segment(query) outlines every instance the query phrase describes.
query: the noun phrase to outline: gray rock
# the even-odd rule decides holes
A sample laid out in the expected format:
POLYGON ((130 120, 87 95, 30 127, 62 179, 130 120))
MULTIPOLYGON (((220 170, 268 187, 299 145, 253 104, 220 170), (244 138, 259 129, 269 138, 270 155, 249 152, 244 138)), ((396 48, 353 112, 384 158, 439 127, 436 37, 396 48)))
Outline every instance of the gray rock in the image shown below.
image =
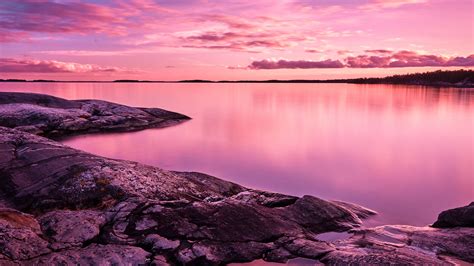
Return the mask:
POLYGON ((13 261, 19 261, 49 253, 52 251, 48 247, 49 243, 41 238, 41 232, 39 224, 33 216, 10 209, 0 209, 0 260, 13 261))
POLYGON ((431 226, 439 228, 464 227, 474 227, 474 202, 471 202, 469 205, 444 211, 440 213, 436 222, 431 226))
POLYGON ((298 257, 301 257, 313 259, 319 259, 324 255, 335 250, 333 246, 327 243, 319 241, 302 238, 298 238, 284 244, 283 247, 290 252, 298 257))
POLYGON ((60 137, 68 135, 83 133, 114 131, 129 131, 155 127, 163 127, 178 123, 190 119, 187 116, 172 112, 156 108, 138 108, 97 100, 77 100, 71 101, 51 96, 38 94, 26 93, 0 92, 0 126, 12 128, 30 133, 52 137, 60 137))
POLYGON ((105 224, 105 216, 102 212, 89 210, 80 210, 76 211, 62 210, 58 210, 49 212, 39 218, 42 230, 46 236, 50 238, 55 242, 81 244, 98 236, 100 232, 100 228, 105 224))
POLYGON ((25 265, 145 265, 151 261, 150 256, 151 254, 138 247, 118 245, 106 245, 92 244, 84 248, 64 250, 52 253, 32 259, 21 263, 25 265))
POLYGON ((287 245, 287 258, 298 256, 310 256, 308 252, 326 252, 327 244, 317 242, 312 236, 318 233, 336 230, 340 231, 359 226, 362 218, 375 213, 365 208, 348 208, 346 204, 322 200, 312 196, 296 197, 249 189, 205 174, 173 172, 128 161, 112 160, 82 152, 44 138, 12 129, 0 127, 0 158, 4 158, 0 163, 0 172, 2 176, 0 200, 10 207, 39 215, 42 233, 49 242, 50 249, 73 249, 88 243, 115 244, 134 246, 144 243, 154 255, 164 255, 187 263, 222 263, 234 261, 247 261, 263 257, 274 249, 286 249, 281 239, 300 239, 292 245, 287 245), (314 243, 308 250, 294 247, 298 243, 314 243), (306 236, 310 242, 304 242, 306 236))
POLYGON ((340 241, 336 243, 337 249, 329 253, 320 260, 326 264, 333 265, 338 265, 350 262, 359 265, 390 264, 395 265, 432 265, 451 264, 455 261, 459 262, 470 263, 474 263, 474 228, 436 229, 428 227, 418 227, 398 225, 384 226, 366 229, 356 229, 351 232, 355 234, 349 239, 340 241))
POLYGON ((173 250, 179 247, 181 241, 177 240, 170 240, 156 234, 149 234, 151 235, 147 235, 144 241, 144 244, 149 245, 151 245, 152 250, 156 252, 156 251, 167 250, 173 250))

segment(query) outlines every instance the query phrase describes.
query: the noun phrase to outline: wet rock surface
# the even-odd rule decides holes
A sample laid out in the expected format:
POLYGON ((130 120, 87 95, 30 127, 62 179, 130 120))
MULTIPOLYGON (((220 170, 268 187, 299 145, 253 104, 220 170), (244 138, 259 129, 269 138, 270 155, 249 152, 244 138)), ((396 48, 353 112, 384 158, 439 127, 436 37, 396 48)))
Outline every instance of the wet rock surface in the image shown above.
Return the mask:
POLYGON ((452 264, 456 261, 470 263, 474 263, 474 230, 470 228, 442 229, 437 229, 430 227, 418 227, 399 225, 391 225, 365 229, 358 229, 352 230, 353 236, 347 240, 337 241, 333 243, 336 247, 335 251, 330 253, 321 259, 322 262, 328 264, 343 264, 350 262, 360 265, 385 265, 389 264, 406 265, 441 265, 452 264))
MULTIPOLYGON (((23 126, 31 126, 29 118, 14 128, 0 127, 0 264, 49 265, 53 264, 76 265, 80 264, 113 265, 216 265, 234 262, 247 262, 260 259, 276 262, 285 262, 290 259, 305 258, 329 264, 442 264, 460 262, 474 262, 474 228, 468 228, 473 212, 455 209, 437 219, 451 222, 440 227, 452 227, 453 221, 458 221, 455 228, 441 228, 398 226, 386 226, 366 229, 360 228, 361 220, 376 213, 355 204, 320 199, 312 196, 297 197, 251 189, 201 173, 168 171, 134 162, 110 159, 79 151, 45 138, 25 132, 23 126), (353 237, 329 243, 317 239, 319 233, 349 231, 353 237)), ((63 115, 50 108, 58 108, 70 115, 69 111, 87 112, 83 101, 71 101, 39 95, 13 94, 6 98, 4 94, 0 99, 0 110, 10 103, 40 105, 53 113, 63 115)), ((49 115, 33 121, 49 124, 49 115)), ((52 136, 43 130, 36 134, 52 136)), ((159 109, 154 109, 154 115, 161 114, 159 109)), ((69 135, 70 131, 55 131, 69 135)))
POLYGON ((35 134, 51 137, 61 137, 67 135, 96 132, 125 131, 130 131, 156 127, 162 127, 181 122, 190 119, 187 116, 157 108, 137 108, 99 100, 67 100, 51 96, 38 94, 26 93, 0 92, 0 126, 8 127, 35 134))

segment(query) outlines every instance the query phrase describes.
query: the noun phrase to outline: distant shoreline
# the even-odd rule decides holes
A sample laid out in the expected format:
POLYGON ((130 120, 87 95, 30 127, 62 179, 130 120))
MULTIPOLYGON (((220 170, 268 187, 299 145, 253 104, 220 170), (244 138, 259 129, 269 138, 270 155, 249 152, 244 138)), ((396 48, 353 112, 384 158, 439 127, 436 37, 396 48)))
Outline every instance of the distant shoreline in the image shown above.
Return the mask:
POLYGON ((200 79, 182 80, 171 81, 149 80, 139 80, 123 79, 107 81, 72 81, 50 80, 45 80, 41 79, 37 80, 15 79, 0 79, 0 82, 20 82, 43 83, 334 83, 357 84, 379 84, 402 85, 415 85, 422 86, 443 87, 474 88, 474 70, 457 70, 455 71, 439 71, 390 76, 379 78, 364 78, 342 79, 332 79, 320 80, 302 79, 280 80, 276 79, 272 80, 207 80, 200 79))
POLYGON ((17 80, 13 81, 9 80, 0 80, 0 83, 211 83, 215 84, 232 83, 239 83, 256 84, 261 83, 276 84, 280 83, 281 84, 347 84, 384 85, 401 85, 420 86, 439 87, 446 88, 450 87, 459 88, 474 88, 474 83, 463 84, 449 83, 395 83, 381 82, 379 83, 342 81, 332 80, 266 80, 262 81, 256 80, 228 81, 205 81, 207 80, 199 81, 188 80, 172 81, 55 81, 45 81, 23 80, 17 80))
POLYGON ((378 85, 401 85, 420 86, 439 87, 448 88, 446 87, 465 88, 474 88, 474 84, 462 84, 440 83, 365 83, 345 81, 322 81, 314 80, 316 81, 309 80, 299 81, 288 80, 256 81, 252 80, 248 81, 137 81, 131 82, 109 81, 31 81, 27 80, 21 81, 16 81, 0 80, 0 83, 212 83, 216 84, 229 83, 240 83, 255 84, 259 83, 278 84, 278 83, 283 84, 345 84, 378 85))

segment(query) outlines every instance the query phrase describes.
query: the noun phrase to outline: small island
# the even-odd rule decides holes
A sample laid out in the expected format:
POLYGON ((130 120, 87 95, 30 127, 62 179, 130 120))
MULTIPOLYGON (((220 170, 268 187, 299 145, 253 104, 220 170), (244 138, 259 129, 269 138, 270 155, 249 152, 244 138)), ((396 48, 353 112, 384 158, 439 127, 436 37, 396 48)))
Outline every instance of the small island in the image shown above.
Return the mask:
POLYGON ((168 126, 191 119, 184 115, 156 108, 137 108, 96 100, 84 100, 72 101, 46 95, 26 93, 0 93, 0 207, 0 261, 2 265, 25 264, 98 264, 165 265, 218 265, 236 262, 248 262, 261 259, 273 262, 285 262, 292 259, 303 258, 331 265, 354 263, 363 265, 374 264, 422 264, 429 265, 466 263, 474 263, 474 204, 443 212, 430 228, 399 225, 389 225, 369 228, 363 227, 363 220, 376 215, 376 212, 353 203, 325 200, 310 195, 298 197, 247 188, 203 173, 170 171, 130 161, 105 158, 68 147, 53 140, 59 137, 98 132, 125 131, 168 126), (333 242, 322 240, 319 235, 328 232, 347 232, 349 237, 333 242))

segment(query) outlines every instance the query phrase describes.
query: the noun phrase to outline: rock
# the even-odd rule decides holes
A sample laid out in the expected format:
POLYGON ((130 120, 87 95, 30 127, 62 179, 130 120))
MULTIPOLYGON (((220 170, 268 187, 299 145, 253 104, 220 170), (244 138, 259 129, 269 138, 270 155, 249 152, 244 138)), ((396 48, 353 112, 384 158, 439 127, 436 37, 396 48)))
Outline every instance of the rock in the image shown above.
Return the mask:
POLYGON ((156 108, 136 108, 104 101, 96 100, 77 100, 71 101, 51 96, 38 94, 26 93, 0 92, 0 126, 12 128, 26 132, 51 137, 61 137, 74 134, 104 131, 128 131, 156 127, 163 127, 178 123, 190 119, 187 116, 172 112, 156 108))
POLYGON ((474 202, 471 202, 469 205, 444 211, 439 215, 437 221, 431 226, 439 228, 464 227, 474 227, 474 202))
POLYGON ((333 202, 327 201, 311 196, 304 196, 288 207, 290 211, 288 218, 307 228, 309 228, 315 233, 319 233, 333 231, 345 231, 361 224, 360 218, 365 218, 376 213, 374 211, 361 207, 353 207, 349 208, 350 205, 338 202, 333 202))
POLYGON ((42 230, 46 236, 50 238, 55 242, 69 243, 76 244, 81 244, 98 236, 100 232, 100 228, 104 225, 106 221, 105 216, 102 212, 89 210, 80 210, 76 211, 62 210, 49 212, 39 218, 42 230))
POLYGON ((19 212, 15 210, 7 209, 0 209, 0 260, 13 261, 18 261, 27 259, 49 253, 52 251, 48 248, 49 243, 40 237, 41 234, 40 227, 36 220, 30 215, 19 212))
POLYGON ((161 255, 158 255, 153 257, 153 261, 151 263, 152 266, 167 266, 172 265, 167 261, 166 257, 165 257, 161 255))
POLYGON ((299 257, 314 259, 319 259, 324 255, 336 249, 333 246, 327 243, 319 241, 302 238, 298 238, 291 241, 283 245, 284 248, 289 251, 296 256, 299 257))
POLYGON ((205 265, 219 265, 234 262, 247 262, 255 260, 262 257, 262 255, 273 248, 273 243, 263 243, 248 241, 250 242, 216 242, 204 240, 194 243, 191 247, 180 250, 177 256, 177 259, 180 264, 205 265))
POLYGON ((166 238, 160 236, 156 234, 149 234, 151 235, 147 235, 144 241, 144 244, 151 245, 152 250, 154 251, 169 250, 173 250, 179 247, 181 241, 177 240, 170 240, 166 238))
POLYGON ((428 227, 418 227, 398 225, 391 226, 382 226, 373 228, 352 230, 353 236, 346 240, 336 242, 337 249, 329 253, 319 260, 326 264, 333 265, 345 264, 349 262, 360 265, 388 264, 401 265, 414 264, 435 265, 448 264, 453 261, 453 257, 458 261, 466 263, 474 263, 474 228, 436 229, 428 227))
MULTIPOLYGON (((264 257, 274 250, 279 249, 273 257, 280 261, 299 256, 313 257, 330 249, 328 245, 314 239, 317 232, 340 231, 359 226, 362 218, 375 212, 353 205, 322 200, 311 196, 297 197, 249 189, 242 186, 200 173, 186 173, 169 171, 133 162, 109 159, 76 150, 45 138, 12 129, 0 127, 0 176, 0 200, 10 207, 37 215, 41 225, 42 234, 46 240, 44 246, 50 247, 53 253, 62 252, 84 252, 76 248, 92 244, 135 246, 142 245, 154 255, 161 255, 186 263, 206 263, 217 264, 235 261, 248 261, 264 257), (288 239, 296 239, 293 244, 283 244, 288 239), (310 243, 310 247, 301 247, 310 243)), ((61 261, 65 255, 50 255, 46 256, 54 261, 61 261)), ((26 256, 21 260, 28 260, 33 256, 26 256)))
POLYGON ((22 263, 29 265, 145 265, 151 261, 149 258, 150 254, 141 248, 137 247, 118 245, 106 245, 92 244, 84 248, 64 250, 52 253, 32 259, 22 263))

